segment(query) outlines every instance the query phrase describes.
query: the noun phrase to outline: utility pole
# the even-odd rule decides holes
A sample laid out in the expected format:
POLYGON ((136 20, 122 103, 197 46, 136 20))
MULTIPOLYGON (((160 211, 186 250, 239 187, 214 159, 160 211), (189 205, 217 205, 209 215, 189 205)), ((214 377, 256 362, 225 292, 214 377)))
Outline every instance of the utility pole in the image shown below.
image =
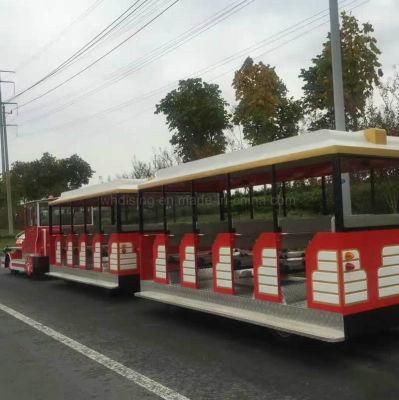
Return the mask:
MULTIPOLYGON (((0 134, 1 138, 0 142, 1 146, 2 170, 2 175, 6 185, 7 207, 8 222, 8 226, 9 234, 12 235, 14 234, 14 226, 12 205, 11 184, 10 172, 9 168, 8 145, 7 130, 7 126, 12 126, 7 124, 6 115, 6 105, 13 104, 17 103, 3 102, 2 99, 2 83, 15 84, 11 81, 2 81, 0 75, 0 134)), ((8 71, 0 70, 0 72, 7 73, 13 73, 13 71, 8 71)))
MULTIPOLYGON (((341 48, 341 42, 339 16, 338 0, 329 0, 330 18, 331 42, 331 53, 332 61, 333 83, 334 105, 335 126, 335 130, 346 131, 344 97, 341 48)), ((343 173, 341 177, 342 181, 343 215, 351 215, 352 211, 350 191, 350 180, 349 173, 343 173)))

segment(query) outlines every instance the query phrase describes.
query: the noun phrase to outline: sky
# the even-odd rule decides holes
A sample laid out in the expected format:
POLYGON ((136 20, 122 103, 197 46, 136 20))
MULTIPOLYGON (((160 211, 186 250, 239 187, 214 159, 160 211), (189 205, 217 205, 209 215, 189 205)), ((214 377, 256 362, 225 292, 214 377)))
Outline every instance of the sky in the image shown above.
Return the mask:
MULTIPOLYGON (((233 106, 236 102, 231 84, 235 70, 239 68, 247 56, 274 66, 293 97, 300 97, 303 83, 298 76, 300 69, 308 67, 312 57, 319 53, 328 31, 328 0, 177 0, 109 0, 0 0, 0 70, 14 70, 15 74, 1 74, 2 80, 15 80, 15 94, 20 93, 42 79, 93 39, 130 7, 131 15, 125 14, 126 20, 99 43, 65 68, 16 98, 19 108, 8 116, 8 124, 18 124, 18 128, 12 126, 8 128, 10 162, 34 160, 47 151, 58 157, 67 157, 76 153, 89 162, 95 172, 92 183, 130 172, 133 156, 145 161, 150 160, 154 149, 169 147, 170 134, 163 115, 154 115, 155 106, 168 92, 176 87, 178 80, 196 76, 220 86, 224 98, 233 106), (104 55, 110 53, 83 72, 82 71, 104 55), (219 21, 214 26, 204 25, 213 21, 219 21), (208 28, 201 33, 200 26, 208 28)), ((362 22, 372 22, 382 55, 380 59, 385 76, 390 76, 399 61, 399 0, 340 0, 340 7, 355 15, 362 22)), ((12 86, 3 84, 3 100, 13 96, 12 86)))

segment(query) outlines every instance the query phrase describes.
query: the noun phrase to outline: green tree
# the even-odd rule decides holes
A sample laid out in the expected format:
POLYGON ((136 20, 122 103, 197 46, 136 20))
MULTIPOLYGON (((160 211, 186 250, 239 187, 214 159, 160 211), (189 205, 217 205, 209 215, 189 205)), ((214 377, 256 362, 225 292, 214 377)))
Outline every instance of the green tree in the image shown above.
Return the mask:
MULTIPOLYGON (((379 84, 379 57, 381 53, 377 46, 377 41, 373 35, 374 29, 370 23, 360 24, 356 18, 343 12, 342 16, 341 39, 344 93, 347 128, 354 130, 359 129, 359 123, 365 110, 368 98, 372 95, 374 86, 379 84)), ((331 48, 330 33, 327 41, 323 43, 322 53, 312 59, 312 65, 307 69, 302 69, 299 76, 305 81, 304 89, 304 103, 306 111, 310 113, 310 119, 309 124, 311 129, 334 128, 333 90, 331 58, 331 48)))
POLYGON ((302 116, 302 108, 300 102, 292 98, 288 97, 287 89, 283 82, 278 76, 274 68, 261 62, 256 65, 249 56, 240 69, 235 74, 232 86, 235 90, 236 99, 238 103, 234 113, 233 122, 237 125, 242 125, 244 137, 251 145, 255 145, 276 140, 295 135, 298 133, 298 123, 302 116))
POLYGON ((94 172, 91 168, 90 165, 76 154, 64 159, 59 159, 45 152, 41 158, 30 162, 24 162, 18 161, 13 164, 11 170, 11 176, 14 194, 14 200, 18 203, 21 201, 27 201, 45 198, 51 195, 58 196, 61 192, 78 188, 83 185, 88 183, 94 172))
POLYGON ((169 130, 173 133, 170 142, 175 148, 177 155, 185 162, 217 154, 224 152, 226 145, 226 140, 223 131, 230 127, 229 122, 229 115, 226 109, 228 105, 222 97, 221 92, 218 85, 205 83, 199 78, 180 81, 177 89, 170 92, 156 106, 155 114, 163 113, 165 115, 169 130))

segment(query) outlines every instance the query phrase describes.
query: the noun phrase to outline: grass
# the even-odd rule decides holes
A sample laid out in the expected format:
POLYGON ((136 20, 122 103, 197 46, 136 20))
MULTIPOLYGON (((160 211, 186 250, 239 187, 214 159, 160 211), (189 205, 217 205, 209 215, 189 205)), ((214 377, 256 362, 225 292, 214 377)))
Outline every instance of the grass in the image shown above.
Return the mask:
POLYGON ((7 246, 11 246, 15 245, 15 240, 16 240, 14 236, 0 236, 0 254, 2 254, 5 247, 7 246))

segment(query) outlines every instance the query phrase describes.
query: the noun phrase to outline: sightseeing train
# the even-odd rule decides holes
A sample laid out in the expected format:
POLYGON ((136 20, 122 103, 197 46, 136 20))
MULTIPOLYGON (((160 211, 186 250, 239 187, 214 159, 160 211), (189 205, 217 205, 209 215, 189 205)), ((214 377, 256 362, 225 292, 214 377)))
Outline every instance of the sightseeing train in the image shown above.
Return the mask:
POLYGON ((383 129, 369 129, 357 132, 322 130, 284 139, 159 170, 153 178, 145 180, 117 180, 65 192, 57 198, 27 204, 25 210, 25 230, 6 254, 4 265, 11 270, 23 271, 30 276, 48 275, 53 277, 111 289, 127 290, 139 297, 326 341, 337 342, 353 336, 397 325, 399 317, 399 138, 387 136, 383 129), (304 205, 304 199, 313 203, 311 212, 304 205))

